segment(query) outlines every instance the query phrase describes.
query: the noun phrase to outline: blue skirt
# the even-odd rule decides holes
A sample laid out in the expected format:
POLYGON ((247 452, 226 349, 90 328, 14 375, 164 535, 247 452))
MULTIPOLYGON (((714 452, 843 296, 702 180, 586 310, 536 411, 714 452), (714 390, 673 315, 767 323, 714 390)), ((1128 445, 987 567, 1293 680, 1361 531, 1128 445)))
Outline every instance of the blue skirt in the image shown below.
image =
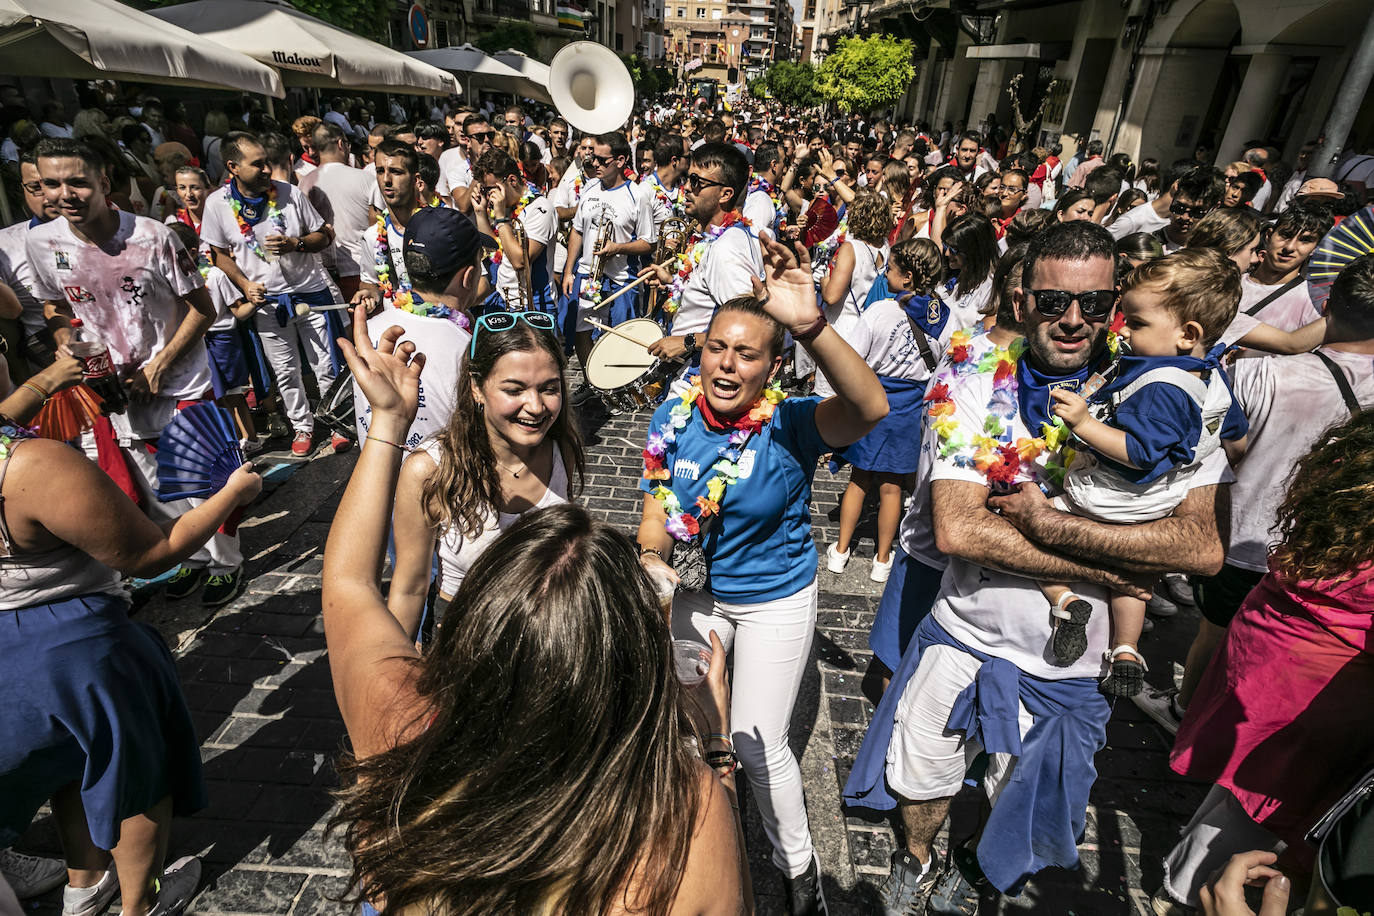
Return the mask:
POLYGON ((247 386, 249 382, 249 369, 240 338, 236 330, 208 331, 204 338, 208 353, 212 384, 215 398, 222 398, 227 391, 247 386))
POLYGON ((856 468, 866 471, 899 474, 915 473, 918 469, 922 435, 922 412, 925 382, 881 376, 889 404, 889 413, 876 427, 860 440, 840 451, 839 455, 856 468))
POLYGON ((0 613, 0 763, 0 849, 13 843, 26 829, 42 804, 65 785, 79 783, 91 839, 103 850, 118 844, 120 824, 171 794, 176 814, 190 814, 207 804, 197 740, 170 651, 158 633, 149 626, 128 620, 126 598, 97 594, 0 613))

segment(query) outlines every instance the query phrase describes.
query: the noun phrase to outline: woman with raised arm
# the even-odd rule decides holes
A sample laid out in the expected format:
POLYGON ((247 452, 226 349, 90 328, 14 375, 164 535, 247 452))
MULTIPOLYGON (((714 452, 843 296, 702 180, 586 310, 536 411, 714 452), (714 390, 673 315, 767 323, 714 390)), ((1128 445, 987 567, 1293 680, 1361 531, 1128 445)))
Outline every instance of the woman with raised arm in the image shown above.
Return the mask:
POLYGON ((573 505, 552 507, 524 516, 475 561, 450 603, 449 619, 424 657, 385 604, 379 579, 403 451, 401 442, 417 411, 422 357, 394 326, 372 348, 360 310, 352 346, 342 341, 349 367, 372 408, 372 425, 331 529, 325 557, 323 595, 324 622, 335 691, 353 749, 340 768, 345 785, 338 817, 353 863, 352 886, 366 913, 376 910, 405 916, 510 913, 739 915, 753 910, 736 815, 733 754, 697 752, 709 735, 729 730, 724 651, 717 640, 705 685, 689 695, 676 680, 670 636, 656 597, 628 539, 573 505))
POLYGON ((817 608, 816 555, 810 524, 811 481, 820 455, 857 442, 888 413, 882 382, 830 325, 818 307, 804 248, 799 262, 784 244, 764 240, 767 292, 756 279, 756 296, 731 299, 718 309, 705 335, 700 376, 681 397, 672 397, 654 413, 644 454, 644 503, 638 536, 642 564, 671 577, 675 568, 704 570, 703 582, 686 581, 700 590, 680 592, 671 609, 673 635, 703 642, 716 633, 735 654, 731 738, 715 738, 724 748, 733 743, 750 780, 773 849, 773 861, 786 879, 789 914, 825 913, 818 866, 810 836, 799 766, 787 743, 788 726, 810 650, 817 608), (786 399, 775 383, 788 330, 834 386, 835 396, 786 399))

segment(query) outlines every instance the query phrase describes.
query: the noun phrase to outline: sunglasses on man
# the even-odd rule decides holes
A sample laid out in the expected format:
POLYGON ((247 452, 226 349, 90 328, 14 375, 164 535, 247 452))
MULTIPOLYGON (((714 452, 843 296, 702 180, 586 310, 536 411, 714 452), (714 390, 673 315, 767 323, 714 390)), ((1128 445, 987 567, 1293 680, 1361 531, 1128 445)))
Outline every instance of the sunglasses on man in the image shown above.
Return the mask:
POLYGON ((1077 293, 1062 290, 1048 289, 1030 289, 1034 307, 1045 318, 1056 318, 1066 313, 1072 303, 1077 301, 1084 320, 1102 320, 1110 315, 1119 297, 1119 292, 1114 289, 1085 291, 1077 293))
POLYGON ((686 182, 694 194, 698 193, 705 187, 726 187, 727 183, 707 178, 698 173, 689 173, 686 182))
POLYGON ((494 136, 496 131, 490 130, 468 134, 469 140, 476 140, 480 142, 489 142, 494 136))
POLYGON ((1191 206, 1176 201, 1172 203, 1169 208, 1169 212, 1174 215, 1187 215, 1194 219, 1199 219, 1207 215, 1212 209, 1203 205, 1191 206))
POLYGON ((610 156, 591 155, 591 161, 599 167, 603 167, 609 163, 620 157, 614 155, 610 156))

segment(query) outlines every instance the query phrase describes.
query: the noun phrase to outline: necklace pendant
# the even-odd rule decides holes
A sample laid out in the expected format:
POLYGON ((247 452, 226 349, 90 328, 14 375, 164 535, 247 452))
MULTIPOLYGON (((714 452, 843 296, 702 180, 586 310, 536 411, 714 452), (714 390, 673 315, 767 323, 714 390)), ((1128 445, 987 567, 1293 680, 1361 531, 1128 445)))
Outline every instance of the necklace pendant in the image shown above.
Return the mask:
POLYGON ((259 216, 257 207, 246 204, 241 209, 246 220, 253 220, 259 216))

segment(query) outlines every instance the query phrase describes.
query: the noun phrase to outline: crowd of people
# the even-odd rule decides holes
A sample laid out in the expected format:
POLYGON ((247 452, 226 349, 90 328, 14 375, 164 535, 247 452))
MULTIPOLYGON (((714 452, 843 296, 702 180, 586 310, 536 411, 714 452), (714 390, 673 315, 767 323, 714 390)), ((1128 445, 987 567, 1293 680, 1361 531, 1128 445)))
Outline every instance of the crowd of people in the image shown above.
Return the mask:
POLYGON ((1071 154, 1003 131, 790 112, 772 101, 641 100, 623 130, 581 134, 557 112, 436 100, 414 109, 342 99, 281 124, 252 105, 208 112, 198 133, 181 106, 93 99, 69 122, 57 102, 26 118, 8 92, 4 150, 28 215, 0 234, 0 325, 9 349, 0 397, 0 775, 0 848, 16 841, 45 802, 59 825, 65 862, 0 851, 0 867, 19 899, 62 887, 64 915, 98 916, 118 894, 128 916, 181 913, 200 881, 195 858, 166 863, 169 820, 205 804, 198 745, 167 647, 129 612, 127 578, 172 570, 167 595, 220 607, 244 589, 243 555, 227 518, 262 486, 247 464, 210 498, 159 502, 155 446, 178 412, 214 400, 232 415, 245 456, 275 440, 298 456, 362 445, 325 551, 323 616, 337 698, 350 737, 336 822, 354 862, 350 898, 366 912, 749 913, 754 903, 734 780, 742 769, 784 885, 788 914, 828 912, 789 725, 811 654, 819 590, 855 561, 866 506, 878 505, 868 577, 883 585, 864 688, 877 709, 843 793, 848 808, 893 812, 901 842, 880 892, 884 914, 974 913, 983 894, 1016 894, 1045 867, 1073 867, 1113 704, 1133 701, 1173 736, 1172 767, 1215 784, 1167 858, 1155 913, 1240 914, 1239 883, 1268 880, 1267 907, 1294 886, 1367 909, 1367 829, 1333 829, 1320 855, 1308 832, 1374 764, 1370 659, 1374 406, 1374 254, 1356 258, 1315 298, 1305 267, 1323 237, 1367 204, 1362 157, 1337 182, 1288 167, 1260 140, 1238 162, 1141 160, 1083 137, 1071 154), (616 531, 577 506, 587 469, 579 416, 644 407, 641 523, 616 531), (126 398, 65 443, 29 429, 46 401, 94 373, 73 348, 93 336, 105 347, 126 398), (1176 687, 1140 637, 1181 604, 1196 604, 1202 618, 1176 687), (837 540, 819 551, 811 527, 813 478, 849 466, 837 540), (982 827, 937 855, 936 838, 971 772, 986 790, 982 827), (675 651, 699 646, 701 684, 680 684, 675 651), (354 416, 341 422, 333 407, 349 392, 354 416))

